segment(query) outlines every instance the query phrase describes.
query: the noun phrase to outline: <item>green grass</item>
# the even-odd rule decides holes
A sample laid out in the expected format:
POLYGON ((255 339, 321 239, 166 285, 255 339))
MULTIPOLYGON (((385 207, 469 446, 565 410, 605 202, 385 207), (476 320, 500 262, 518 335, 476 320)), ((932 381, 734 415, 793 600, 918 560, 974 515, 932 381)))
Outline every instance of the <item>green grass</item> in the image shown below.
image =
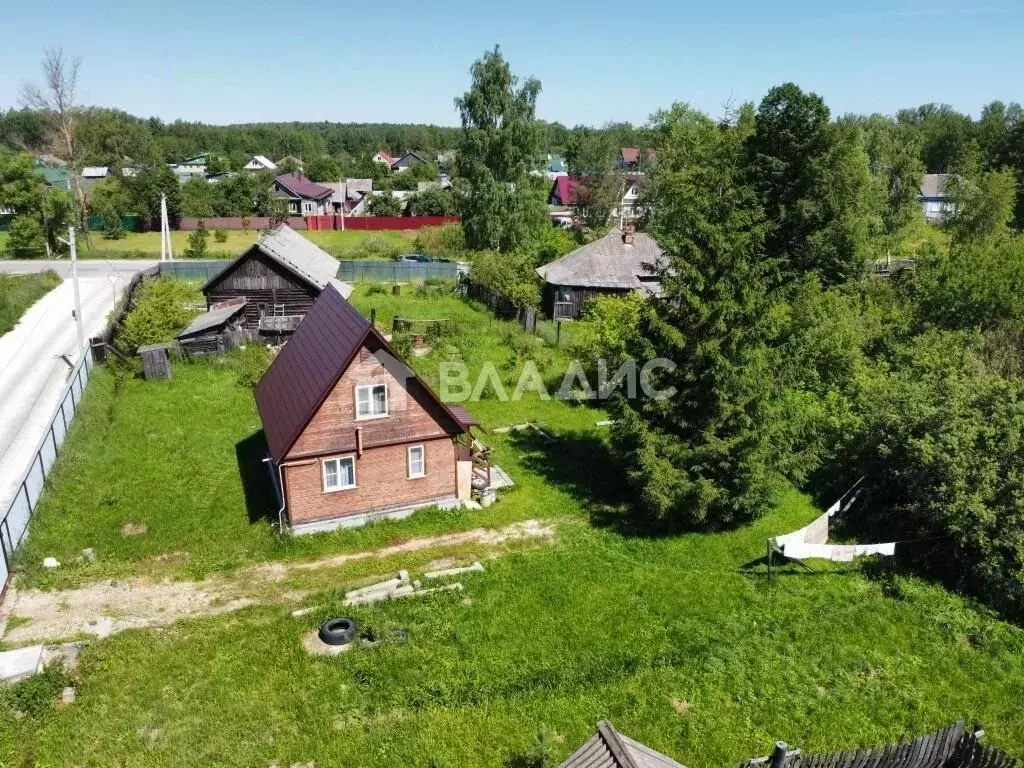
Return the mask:
MULTIPOLYGON (((769 585, 761 562, 767 536, 794 529, 819 513, 805 496, 789 490, 767 517, 736 531, 657 538, 623 535, 599 522, 624 506, 626 495, 593 410, 530 397, 509 404, 490 399, 469 405, 488 427, 534 420, 547 424, 561 439, 547 446, 531 432, 483 435, 519 485, 485 512, 420 513, 402 522, 280 543, 265 524, 249 524, 234 449, 257 425, 251 398, 225 370, 208 364, 176 367, 172 382, 127 381, 116 396, 109 372, 97 371, 29 537, 30 561, 50 553, 62 560, 83 546, 96 546, 99 562, 44 574, 27 560, 26 584, 42 584, 114 574, 181 575, 260 559, 301 557, 379 545, 400 537, 532 517, 559 519, 557 544, 519 550, 486 562, 487 572, 463 577, 464 593, 345 610, 339 594, 371 571, 343 571, 306 602, 319 610, 296 620, 285 606, 254 607, 226 616, 180 622, 160 631, 132 630, 88 645, 81 656, 75 705, 17 718, 10 700, 0 698, 0 755, 8 765, 258 766, 313 761, 322 766, 506 766, 528 751, 542 728, 550 734, 556 763, 589 736, 599 717, 694 768, 727 768, 747 757, 768 754, 776 738, 813 751, 879 744, 964 719, 984 723, 989 743, 1023 754, 1024 633, 934 586, 906 577, 871 578, 856 565, 831 564, 813 575, 788 566, 769 585), (324 619, 341 613, 377 630, 406 629, 409 643, 353 650, 332 659, 308 657, 299 639, 324 619), (190 554, 182 572, 155 569, 152 555, 182 550, 190 554), (118 527, 127 520, 148 522, 147 536, 123 540, 118 527)), ((443 359, 458 355, 474 369, 491 359, 502 372, 521 345, 510 326, 455 298, 424 289, 393 297, 359 288, 353 301, 365 312, 372 306, 385 327, 393 316, 448 317, 462 329, 415 365, 430 379, 443 359)), ((542 346, 534 353, 552 373, 563 362, 560 351, 542 346)), ((405 560, 420 568, 429 552, 405 560)))
MULTIPOLYGON (((37 301, 63 281, 53 270, 41 273, 29 275, 14 275, 0 274, 0 335, 5 334, 14 328, 24 313, 37 301)), ((0 242, 0 250, 4 246, 0 242)))
MULTIPOLYGON (((302 234, 331 254, 342 259, 377 258, 392 258, 399 254, 411 250, 415 232, 384 231, 380 232, 354 231, 332 232, 306 232, 302 234)), ((123 239, 111 240, 103 238, 102 233, 97 232, 92 234, 93 250, 88 252, 83 239, 79 247, 79 254, 84 258, 136 258, 145 259, 160 258, 160 232, 128 233, 123 239)), ((210 258, 234 258, 258 239, 259 230, 246 231, 225 231, 228 239, 222 243, 216 242, 212 230, 207 245, 210 258)), ((189 232, 175 230, 172 234, 172 247, 176 256, 181 258, 188 244, 189 232)), ((4 242, 0 239, 0 253, 4 242)))

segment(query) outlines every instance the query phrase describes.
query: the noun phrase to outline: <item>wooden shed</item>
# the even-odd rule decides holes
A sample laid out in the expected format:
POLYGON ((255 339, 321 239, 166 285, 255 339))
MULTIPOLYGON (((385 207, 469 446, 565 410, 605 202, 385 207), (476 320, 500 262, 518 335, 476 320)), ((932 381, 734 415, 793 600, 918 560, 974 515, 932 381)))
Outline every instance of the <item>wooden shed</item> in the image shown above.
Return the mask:
POLYGON ((578 319, 587 300, 599 295, 624 295, 638 290, 647 295, 660 295, 658 268, 663 256, 663 251, 654 239, 645 233, 616 228, 607 235, 583 246, 556 260, 540 267, 536 271, 544 281, 543 309, 554 320, 578 319))
POLYGON ((283 223, 267 234, 202 287, 209 309, 232 300, 245 299, 242 327, 259 333, 278 336, 292 333, 326 285, 333 282, 345 298, 351 293, 352 285, 337 281, 338 261, 283 223))
POLYGON ((223 352, 255 338, 257 332, 245 329, 243 313, 247 305, 246 298, 237 298, 214 305, 206 312, 198 316, 183 330, 176 337, 181 354, 186 357, 190 357, 223 352))

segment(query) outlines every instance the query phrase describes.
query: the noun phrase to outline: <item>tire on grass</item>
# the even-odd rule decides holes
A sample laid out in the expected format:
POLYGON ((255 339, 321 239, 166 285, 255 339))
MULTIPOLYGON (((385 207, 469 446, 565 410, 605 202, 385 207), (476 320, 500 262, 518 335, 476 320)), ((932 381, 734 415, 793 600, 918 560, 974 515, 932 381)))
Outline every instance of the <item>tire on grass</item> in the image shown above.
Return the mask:
POLYGON ((326 621, 319 629, 318 634, 320 640, 329 645, 335 646, 348 644, 355 638, 357 630, 356 623, 350 618, 338 618, 326 621))

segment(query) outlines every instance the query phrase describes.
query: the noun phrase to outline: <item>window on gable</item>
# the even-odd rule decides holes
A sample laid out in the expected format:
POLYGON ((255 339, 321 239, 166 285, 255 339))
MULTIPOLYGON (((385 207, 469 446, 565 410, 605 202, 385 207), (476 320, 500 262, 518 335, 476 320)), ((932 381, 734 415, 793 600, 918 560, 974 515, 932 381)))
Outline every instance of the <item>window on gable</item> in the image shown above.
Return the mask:
POLYGON ((323 472, 323 492, 328 492, 356 488, 355 463, 354 456, 325 459, 322 464, 323 472))
POLYGON ((388 407, 387 388, 386 384, 356 386, 356 418, 361 419, 385 417, 388 415, 388 407))
POLYGON ((408 478, 417 478, 425 476, 425 460, 424 447, 420 445, 408 447, 408 478))

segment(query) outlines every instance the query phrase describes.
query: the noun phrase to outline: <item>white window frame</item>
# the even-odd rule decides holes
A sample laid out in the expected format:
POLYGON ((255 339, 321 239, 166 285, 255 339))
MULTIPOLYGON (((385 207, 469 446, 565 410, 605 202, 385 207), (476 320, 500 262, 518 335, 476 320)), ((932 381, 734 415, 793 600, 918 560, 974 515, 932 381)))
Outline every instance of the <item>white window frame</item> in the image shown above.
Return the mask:
POLYGON ((387 418, 389 415, 389 388, 386 381, 362 385, 355 386, 355 417, 358 421, 382 418, 387 418), (381 386, 384 387, 384 413, 372 413, 372 409, 374 401, 373 394, 374 389, 381 386), (371 413, 365 414, 360 414, 359 402, 360 400, 359 395, 362 390, 369 390, 370 396, 368 401, 371 408, 371 413))
POLYGON ((357 488, 356 461, 355 455, 348 455, 338 456, 322 459, 321 464, 322 486, 323 493, 330 493, 357 488), (340 466, 342 462, 351 462, 352 470, 352 483, 348 485, 329 486, 327 476, 327 464, 337 462, 337 476, 340 482, 341 474, 340 466))
POLYGON ((407 479, 414 479, 422 478, 426 476, 426 462, 425 449, 424 445, 420 444, 407 447, 407 479), (420 456, 419 460, 420 470, 417 474, 413 472, 413 453, 416 449, 419 451, 420 456))

